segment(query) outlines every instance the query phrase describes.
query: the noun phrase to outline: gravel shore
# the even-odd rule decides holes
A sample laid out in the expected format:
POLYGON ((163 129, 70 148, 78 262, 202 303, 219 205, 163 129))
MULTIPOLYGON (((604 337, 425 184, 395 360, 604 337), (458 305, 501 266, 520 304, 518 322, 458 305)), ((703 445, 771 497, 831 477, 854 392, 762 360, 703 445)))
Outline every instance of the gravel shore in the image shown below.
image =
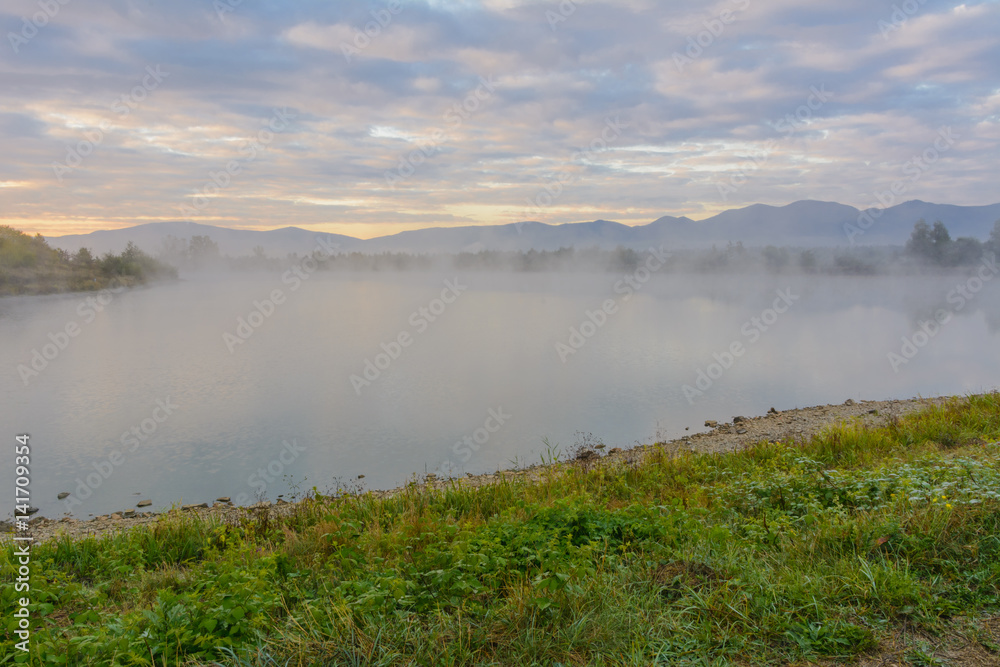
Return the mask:
MULTIPOLYGON (((838 405, 828 405, 774 412, 755 417, 738 415, 719 418, 717 422, 705 422, 706 431, 667 442, 625 449, 613 448, 607 451, 582 450, 574 453, 575 460, 556 463, 551 466, 534 466, 455 479, 440 479, 430 475, 416 483, 423 488, 438 488, 455 483, 467 486, 483 486, 504 478, 536 479, 568 465, 598 466, 624 462, 637 463, 652 448, 718 453, 734 451, 758 441, 784 441, 808 438, 825 427, 845 420, 860 419, 865 425, 878 426, 927 406, 944 403, 948 398, 939 398, 878 401, 848 401, 838 405)), ((85 520, 66 518, 56 520, 38 516, 30 521, 31 534, 38 543, 66 534, 74 539, 112 534, 157 522, 167 512, 132 512, 132 517, 123 512, 85 520)), ((223 502, 217 502, 212 506, 188 506, 177 511, 195 513, 206 518, 213 517, 220 520, 248 510, 223 502)), ((265 508, 278 517, 291 511, 296 504, 279 500, 277 504, 261 503, 254 508, 265 508)), ((402 488, 367 492, 378 497, 390 496, 400 492, 402 488)), ((12 536, 10 524, 3 524, 0 541, 6 541, 12 536)))

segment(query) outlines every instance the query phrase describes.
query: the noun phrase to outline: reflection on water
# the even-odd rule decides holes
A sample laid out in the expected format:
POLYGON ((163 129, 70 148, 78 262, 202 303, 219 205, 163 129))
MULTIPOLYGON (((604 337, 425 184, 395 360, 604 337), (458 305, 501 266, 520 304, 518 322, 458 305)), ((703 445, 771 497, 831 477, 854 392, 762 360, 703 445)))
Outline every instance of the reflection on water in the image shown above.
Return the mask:
MULTIPOLYGON (((65 490, 77 517, 128 509, 140 498, 152 498, 155 506, 206 501, 222 495, 245 499, 355 483, 359 474, 368 488, 391 487, 448 463, 458 474, 538 461, 547 441, 566 450, 583 431, 615 447, 699 428, 704 420, 860 398, 903 398, 979 391, 997 386, 1000 369, 997 341, 1000 286, 987 283, 958 311, 947 300, 959 277, 771 277, 655 276, 631 295, 617 288, 621 275, 492 275, 472 273, 456 276, 417 274, 347 276, 315 275, 294 291, 278 277, 201 279, 108 295, 100 303, 93 294, 0 299, 2 421, 9 436, 28 431, 33 443, 33 502, 48 516, 60 516, 68 507, 55 496, 65 490), (950 316, 929 335, 920 336, 922 322, 944 307, 950 316), (893 369, 888 354, 916 351, 893 369), (795 298, 775 307, 779 292, 795 298), (904 350, 905 340, 924 345, 904 350)), ((12 498, 11 480, 3 479, 0 492, 12 498)))

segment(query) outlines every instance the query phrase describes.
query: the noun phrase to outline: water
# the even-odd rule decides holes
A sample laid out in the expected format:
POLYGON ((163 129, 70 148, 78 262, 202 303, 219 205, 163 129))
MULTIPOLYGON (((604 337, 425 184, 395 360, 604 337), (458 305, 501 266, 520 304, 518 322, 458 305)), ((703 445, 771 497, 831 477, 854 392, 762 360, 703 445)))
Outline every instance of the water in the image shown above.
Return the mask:
MULTIPOLYGON (((140 498, 151 498, 154 508, 205 501, 224 495, 245 502, 349 485, 388 489, 444 465, 458 475, 538 462, 549 446, 566 451, 588 434, 611 448, 702 430, 703 420, 857 399, 909 398, 990 390, 1000 379, 1000 285, 987 282, 960 311, 948 293, 965 280, 954 277, 731 277, 656 275, 629 296, 621 276, 605 274, 471 274, 457 276, 430 274, 314 275, 305 282, 260 275, 204 278, 105 295, 106 306, 81 294, 0 299, 0 422, 11 445, 19 432, 31 434, 31 501, 47 516, 103 514, 133 507, 140 498), (948 322, 916 336, 913 358, 893 369, 889 361, 937 308, 948 322), (28 374, 34 349, 52 358, 36 374, 28 374), (729 360, 725 351, 742 344, 742 355, 729 360), (281 303, 265 304, 280 289, 281 303)), ((14 499, 12 474, 0 480, 1 497, 14 499)))

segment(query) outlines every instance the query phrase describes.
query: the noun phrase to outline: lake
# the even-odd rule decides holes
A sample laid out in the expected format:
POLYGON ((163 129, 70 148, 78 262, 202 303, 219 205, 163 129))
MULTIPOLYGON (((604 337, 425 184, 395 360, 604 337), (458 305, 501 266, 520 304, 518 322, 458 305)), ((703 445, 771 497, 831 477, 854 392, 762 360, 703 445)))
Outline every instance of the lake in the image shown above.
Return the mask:
MULTIPOLYGON (((390 488, 429 472, 475 473, 539 462, 552 448, 564 452, 585 441, 623 447, 702 430, 703 421, 842 401, 959 394, 993 389, 1000 381, 1000 281, 971 283, 963 276, 885 277, 560 274, 400 273, 206 276, 116 293, 0 298, 0 421, 12 446, 17 433, 30 433, 32 503, 50 518, 69 512, 80 518, 132 508, 142 498, 153 499, 153 509, 229 496, 245 504, 311 489, 390 488)), ((11 474, 0 480, 0 494, 14 498, 11 474)))

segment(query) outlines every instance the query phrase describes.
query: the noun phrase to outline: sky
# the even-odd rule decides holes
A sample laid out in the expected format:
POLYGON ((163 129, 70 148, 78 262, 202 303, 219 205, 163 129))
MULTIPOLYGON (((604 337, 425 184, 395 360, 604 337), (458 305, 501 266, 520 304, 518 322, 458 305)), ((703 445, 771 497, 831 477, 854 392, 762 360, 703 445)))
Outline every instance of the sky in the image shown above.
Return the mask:
POLYGON ((1000 202, 1000 1, 864 0, 814 3, 786 0, 665 1, 661 0, 405 0, 280 2, 276 0, 5 0, 0 7, 0 222, 33 233, 60 235, 180 219, 247 230, 293 226, 366 238, 426 227, 500 224, 531 220, 554 224, 605 219, 636 225, 670 214, 698 219, 754 203, 781 205, 808 198, 864 207, 914 200, 979 206, 1000 202))

